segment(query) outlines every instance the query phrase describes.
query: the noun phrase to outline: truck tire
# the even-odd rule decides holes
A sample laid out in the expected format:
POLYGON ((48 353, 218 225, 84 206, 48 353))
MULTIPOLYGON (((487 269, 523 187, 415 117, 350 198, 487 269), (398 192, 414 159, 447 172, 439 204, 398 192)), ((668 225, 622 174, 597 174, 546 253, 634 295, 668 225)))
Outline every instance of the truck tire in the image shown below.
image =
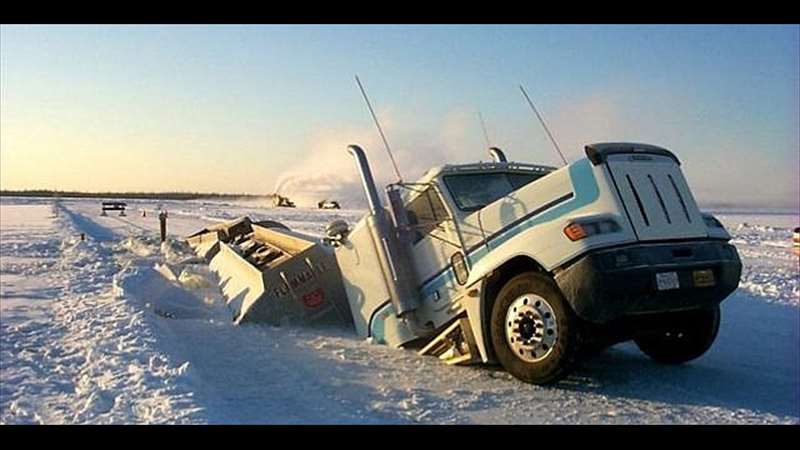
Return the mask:
POLYGON ((656 362, 667 364, 681 364, 697 358, 705 353, 712 345, 718 333, 720 322, 720 309, 717 305, 711 308, 686 312, 665 314, 659 318, 664 323, 670 324, 666 328, 640 333, 634 340, 640 350, 656 362))
POLYGON ((510 374, 524 382, 535 384, 546 384, 555 382, 567 375, 577 358, 580 339, 578 319, 554 281, 548 276, 534 272, 527 272, 516 276, 509 280, 499 292, 492 309, 490 331, 493 347, 498 361, 510 374))

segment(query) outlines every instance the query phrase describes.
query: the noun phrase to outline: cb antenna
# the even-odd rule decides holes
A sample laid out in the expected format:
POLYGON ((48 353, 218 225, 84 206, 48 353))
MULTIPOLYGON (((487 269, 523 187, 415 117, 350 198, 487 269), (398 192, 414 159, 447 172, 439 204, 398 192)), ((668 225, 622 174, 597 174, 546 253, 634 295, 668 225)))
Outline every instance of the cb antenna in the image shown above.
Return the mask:
POLYGON ((543 119, 531 100, 527 93, 522 85, 519 85, 520 89, 522 93, 543 127, 547 135, 553 144, 556 150, 560 156, 565 166, 569 164, 567 161, 558 145, 543 119))
POLYGON ((480 111, 478 111, 478 114, 483 133, 487 148, 491 148, 491 145, 489 137, 485 123, 482 115, 480 111))
POLYGON ((389 156, 398 179, 398 182, 402 183, 402 177, 399 170, 389 145, 381 126, 375 113, 373 109, 363 86, 358 76, 356 74, 355 78, 362 95, 367 105, 372 117, 381 137, 387 152, 389 156))

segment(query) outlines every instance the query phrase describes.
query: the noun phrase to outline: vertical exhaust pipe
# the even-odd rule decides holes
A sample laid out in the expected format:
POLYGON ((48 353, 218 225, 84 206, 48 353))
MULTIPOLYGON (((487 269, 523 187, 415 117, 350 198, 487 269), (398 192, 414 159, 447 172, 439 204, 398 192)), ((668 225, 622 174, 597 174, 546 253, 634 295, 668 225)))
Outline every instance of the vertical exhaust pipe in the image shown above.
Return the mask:
POLYGON ((363 149, 356 145, 348 145, 348 151, 356 160, 361 178, 363 187, 365 191, 371 216, 372 215, 376 215, 382 208, 380 200, 374 180, 363 149))
POLYGON ((489 152, 492 157, 494 161, 494 162, 503 163, 507 162, 507 158, 502 150, 496 147, 490 147, 489 152))
POLYGON ((406 253, 402 249, 398 239, 398 234, 387 212, 382 206, 374 180, 363 149, 356 145, 350 145, 347 150, 356 160, 369 206, 370 213, 367 220, 374 246, 389 295, 397 316, 403 316, 416 310, 419 306, 418 294, 411 266, 406 253))

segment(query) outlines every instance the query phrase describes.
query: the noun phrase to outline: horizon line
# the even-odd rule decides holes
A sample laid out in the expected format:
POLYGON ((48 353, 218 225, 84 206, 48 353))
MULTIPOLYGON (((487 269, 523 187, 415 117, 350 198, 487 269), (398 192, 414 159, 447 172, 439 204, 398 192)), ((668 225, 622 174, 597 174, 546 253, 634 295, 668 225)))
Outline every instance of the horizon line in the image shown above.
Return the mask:
MULTIPOLYGON (((39 197, 43 198, 62 197, 70 198, 113 197, 128 197, 142 199, 183 200, 218 197, 223 198, 237 197, 266 198, 274 197, 274 193, 266 194, 211 192, 185 191, 95 191, 40 189, 0 189, 0 197, 39 197)), ((750 203, 736 203, 721 201, 701 201, 697 203, 704 208, 732 208, 755 209, 780 209, 800 213, 800 205, 789 206, 785 205, 762 205, 750 203)))

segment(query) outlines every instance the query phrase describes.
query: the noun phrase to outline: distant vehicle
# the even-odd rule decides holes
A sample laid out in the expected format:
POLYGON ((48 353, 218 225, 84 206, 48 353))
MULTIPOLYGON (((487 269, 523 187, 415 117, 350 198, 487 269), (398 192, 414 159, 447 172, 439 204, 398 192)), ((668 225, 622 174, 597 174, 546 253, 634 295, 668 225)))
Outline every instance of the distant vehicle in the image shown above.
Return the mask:
POLYGON ((341 209, 341 208, 340 204, 336 201, 329 201, 328 199, 318 202, 318 208, 321 209, 341 209))
POLYGON ((273 194, 273 207, 289 207, 294 208, 295 204, 288 198, 280 195, 276 193, 277 194, 273 194))

